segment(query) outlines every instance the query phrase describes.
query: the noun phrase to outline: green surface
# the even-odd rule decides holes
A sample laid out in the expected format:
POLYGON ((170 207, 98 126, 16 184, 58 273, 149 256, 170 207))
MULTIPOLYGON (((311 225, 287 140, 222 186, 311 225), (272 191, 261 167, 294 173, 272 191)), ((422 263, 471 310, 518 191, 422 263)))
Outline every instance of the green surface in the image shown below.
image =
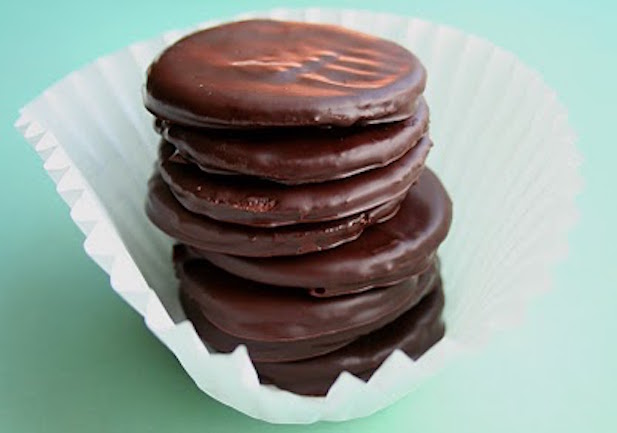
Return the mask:
POLYGON ((300 431, 407 432, 411 431, 466 432, 617 432, 617 341, 616 200, 617 149, 614 130, 617 95, 617 4, 613 1, 496 1, 448 2, 438 0, 295 2, 294 6, 356 7, 411 15, 451 25, 486 38, 510 50, 539 71, 569 109, 585 161, 583 169, 586 187, 579 201, 583 218, 571 236, 571 256, 557 269, 555 289, 535 303, 524 325, 493 340, 486 349, 451 367, 401 402, 367 419, 340 424, 322 423, 307 427, 272 426, 251 419, 220 404, 198 391, 173 357, 148 331, 141 320, 109 287, 107 276, 82 252, 83 239, 33 151, 12 127, 18 108, 65 74, 101 55, 169 29, 249 10, 291 5, 287 2, 264 1, 248 2, 165 1, 133 2, 39 1, 23 0, 0 4, 0 133, 2 148, 0 167, 2 194, 0 234, 0 433, 43 432, 293 432, 300 431))

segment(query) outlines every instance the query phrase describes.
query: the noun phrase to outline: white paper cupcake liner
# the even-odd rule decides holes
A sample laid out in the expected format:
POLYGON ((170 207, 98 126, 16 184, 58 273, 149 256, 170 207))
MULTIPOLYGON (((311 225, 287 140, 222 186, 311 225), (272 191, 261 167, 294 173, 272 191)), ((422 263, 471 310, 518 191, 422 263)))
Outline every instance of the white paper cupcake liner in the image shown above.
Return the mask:
POLYGON ((344 372, 325 397, 305 397, 260 384, 244 346, 229 355, 209 353, 180 309, 170 256, 172 241, 150 224, 143 211, 148 178, 152 172, 158 140, 152 128, 152 118, 142 106, 141 93, 147 65, 166 46, 193 29, 165 34, 101 58, 64 78, 22 109, 16 125, 44 160, 44 168, 57 184, 57 190, 71 209, 71 217, 86 236, 84 246, 87 254, 109 274, 112 288, 145 318, 147 326, 175 355, 200 389, 222 402, 253 417, 276 423, 309 423, 321 420, 344 420, 369 415, 404 396, 461 353, 482 343, 494 330, 520 321, 531 296, 551 288, 553 265, 567 254, 567 232, 578 217, 574 199, 581 188, 579 157, 565 110, 537 73, 524 66, 515 56, 481 39, 450 28, 419 20, 366 12, 311 9, 307 10, 282 10, 241 16, 245 18, 256 16, 338 24, 397 41, 417 54, 428 69, 429 78, 426 96, 431 109, 431 134, 435 144, 427 162, 443 180, 454 202, 454 222, 448 238, 440 250, 447 302, 444 317, 447 327, 446 337, 416 362, 397 350, 366 383, 344 372))

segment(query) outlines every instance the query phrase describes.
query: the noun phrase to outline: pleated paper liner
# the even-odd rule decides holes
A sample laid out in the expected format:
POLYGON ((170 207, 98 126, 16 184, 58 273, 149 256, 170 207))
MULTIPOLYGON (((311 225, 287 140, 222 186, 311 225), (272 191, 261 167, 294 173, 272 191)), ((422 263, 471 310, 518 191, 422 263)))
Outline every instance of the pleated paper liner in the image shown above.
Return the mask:
MULTIPOLYGON (((64 78, 22 109, 16 125, 44 160, 44 168, 57 184, 57 191, 69 205, 71 217, 86 236, 85 250, 110 276, 112 288, 143 316, 148 327, 176 356, 198 387, 214 398, 253 417, 276 423, 309 423, 320 420, 345 420, 369 415, 404 396, 463 352, 479 347, 494 330, 520 321, 532 296, 551 288, 553 265, 567 254, 567 232, 578 217, 574 198, 580 190, 579 157, 565 110, 539 76, 509 53, 484 40, 453 29, 420 20, 366 12, 311 9, 307 10, 281 10, 239 17, 246 18, 255 16, 338 24, 393 40, 416 52, 428 70, 427 100, 431 109, 431 134, 435 144, 427 163, 443 180, 455 204, 452 230, 440 250, 447 302, 444 314, 447 336, 416 362, 397 350, 366 383, 344 372, 325 397, 305 397, 260 384, 244 346, 229 354, 209 353, 180 309, 171 260, 172 241, 150 224, 144 212, 147 181, 153 168, 158 140, 152 128, 152 118, 143 107, 141 93, 147 66, 163 48, 194 29, 168 33, 99 59, 64 78)), ((209 21, 198 28, 217 24, 209 21)))

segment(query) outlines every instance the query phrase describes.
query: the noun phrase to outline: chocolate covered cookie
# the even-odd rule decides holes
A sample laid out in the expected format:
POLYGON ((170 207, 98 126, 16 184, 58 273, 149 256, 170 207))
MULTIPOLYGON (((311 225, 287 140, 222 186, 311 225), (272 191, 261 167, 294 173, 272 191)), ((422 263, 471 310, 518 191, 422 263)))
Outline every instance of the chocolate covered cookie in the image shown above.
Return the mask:
POLYGON ((295 128, 236 131, 186 127, 168 122, 158 122, 156 128, 165 139, 176 147, 182 156, 205 171, 217 174, 241 174, 259 177, 291 185, 296 184, 322 182, 347 177, 376 168, 383 167, 397 160, 417 144, 428 128, 428 108, 424 99, 420 98, 418 106, 412 117, 403 121, 372 126, 347 128, 304 128, 300 130, 295 128))
POLYGON ((226 24, 197 32, 182 39, 164 51, 149 67, 144 99, 146 107, 157 117, 174 123, 204 127, 235 128, 241 127, 338 126, 389 122, 406 119, 413 114, 416 101, 423 91, 426 83, 426 72, 416 57, 406 49, 390 41, 331 25, 265 20, 251 20, 226 24))
POLYGON ((297 224, 274 228, 255 227, 218 221, 189 211, 180 204, 160 175, 156 174, 150 179, 146 212, 150 220, 160 229, 180 242, 205 250, 241 256, 258 257, 267 257, 304 254, 329 249, 358 238, 366 227, 386 221, 394 216, 398 210, 402 197, 373 208, 345 218, 319 223, 297 224))

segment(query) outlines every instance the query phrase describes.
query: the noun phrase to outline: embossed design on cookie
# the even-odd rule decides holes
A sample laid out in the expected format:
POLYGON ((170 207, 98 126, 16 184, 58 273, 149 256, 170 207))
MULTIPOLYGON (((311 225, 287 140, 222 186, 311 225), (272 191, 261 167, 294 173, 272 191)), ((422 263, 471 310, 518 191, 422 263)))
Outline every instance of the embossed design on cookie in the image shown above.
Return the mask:
POLYGON ((274 74, 269 78, 274 82, 283 83, 299 83, 305 81, 314 81, 331 85, 350 88, 377 88, 386 84, 387 80, 376 68, 378 62, 358 58, 347 55, 340 55, 332 51, 320 51, 314 56, 310 56, 304 59, 288 60, 283 59, 292 57, 292 53, 281 53, 280 58, 270 57, 234 61, 229 64, 236 67, 254 67, 266 71, 270 70, 274 74), (356 78, 360 80, 351 80, 345 77, 356 78), (369 65, 373 70, 367 70, 369 65))

